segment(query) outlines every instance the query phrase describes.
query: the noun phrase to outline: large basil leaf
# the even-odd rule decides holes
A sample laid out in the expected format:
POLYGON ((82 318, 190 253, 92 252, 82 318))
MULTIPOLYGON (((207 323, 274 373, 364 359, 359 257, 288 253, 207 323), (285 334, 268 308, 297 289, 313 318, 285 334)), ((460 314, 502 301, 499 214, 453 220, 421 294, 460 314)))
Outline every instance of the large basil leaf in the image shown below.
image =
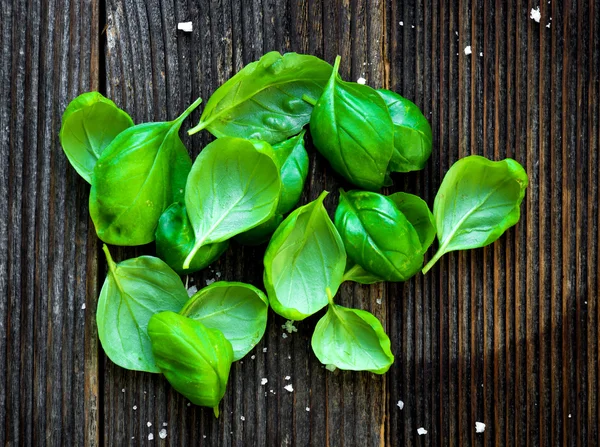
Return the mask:
POLYGON ((384 374, 394 362, 394 357, 390 348, 390 341, 378 319, 367 311, 342 307, 331 302, 327 312, 317 323, 311 342, 313 350, 320 362, 326 365, 332 365, 343 370, 368 371, 378 374, 384 374))
POLYGON ((201 270, 209 265, 219 258, 228 248, 229 242, 225 241, 200 247, 191 261, 189 268, 183 270, 182 266, 185 260, 194 246, 195 240, 194 231, 189 220, 185 206, 178 201, 167 208, 160 217, 156 231, 156 250, 157 256, 164 260, 171 268, 181 275, 188 274, 201 270))
POLYGON ((233 351, 230 343, 219 330, 209 328, 201 323, 172 312, 163 312, 152 316, 148 326, 148 333, 152 342, 152 350, 158 366, 173 388, 190 400, 194 404, 213 408, 215 416, 219 415, 218 405, 225 393, 233 357, 233 351))
POLYGON ((368 86, 355 83, 342 81, 338 74, 340 59, 338 55, 331 77, 313 111, 310 122, 311 135, 315 146, 330 163, 336 171, 352 183, 364 189, 377 190, 381 188, 386 180, 386 172, 392 155, 394 142, 394 127, 387 107, 377 91, 368 86))
POLYGON ((408 172, 422 169, 430 156, 432 147, 432 131, 429 123, 418 107, 409 100, 392 91, 382 89, 377 91, 386 103, 394 125, 394 149, 388 169, 393 172, 408 172))
MULTIPOLYGON (((272 234, 283 220, 283 215, 291 210, 298 202, 302 193, 308 172, 308 155, 304 146, 304 130, 299 135, 273 146, 268 150, 262 149, 265 153, 270 154, 279 167, 282 187, 276 213, 270 220, 235 237, 236 241, 248 245, 257 245, 268 241, 272 234)), ((259 143, 262 148, 266 143, 252 140, 256 148, 259 143)))
POLYGON ((186 179, 191 167, 191 160, 178 134, 183 121, 200 103, 199 98, 175 121, 141 124, 130 128, 120 133, 104 151, 95 167, 90 195, 90 213, 98 235, 104 242, 126 246, 146 244, 154 240, 156 227, 161 214, 172 203, 183 199, 186 179))
POLYGON ((416 195, 402 192, 398 192, 388 196, 395 204, 397 208, 401 211, 417 232, 421 243, 423 252, 427 250, 435 238, 436 233, 435 220, 426 202, 416 195))
POLYGON ((279 315, 292 320, 301 320, 315 313, 326 305, 328 301, 326 292, 329 288, 334 295, 342 281, 346 260, 346 255, 342 241, 335 227, 331 221, 323 205, 323 201, 328 193, 324 191, 316 200, 295 210, 283 221, 274 234, 267 248, 264 259, 264 281, 270 305, 279 315))
POLYGON ((434 209, 439 245, 438 251, 423 269, 423 273, 427 272, 441 256, 450 251, 472 249, 486 246, 494 242, 510 227, 516 224, 520 217, 520 205, 523 199, 528 182, 527 174, 519 163, 511 159, 494 162, 480 156, 472 155, 457 161, 446 174, 434 201, 434 209))
POLYGON ((189 268, 192 259, 201 247, 208 244, 224 241, 238 234, 248 230, 270 219, 275 214, 281 189, 281 182, 278 169, 272 158, 256 150, 252 142, 240 138, 224 137, 216 140, 205 147, 196 160, 189 175, 185 195, 187 212, 195 233, 195 243, 182 268, 189 268))
POLYGON ((351 191, 345 194, 342 190, 340 194, 340 202, 335 214, 335 224, 344 242, 349 258, 369 272, 388 281, 404 281, 418 272, 423 263, 423 251, 417 232, 406 218, 398 209, 392 200, 380 194, 363 191, 351 191))
POLYGON ((219 281, 204 288, 191 297, 180 312, 181 315, 202 323, 207 327, 219 330, 232 345, 233 351, 233 361, 238 360, 245 356, 262 338, 266 329, 268 308, 268 300, 262 291, 248 284, 237 282, 219 281))
POLYGON ((74 168, 87 182, 91 183, 93 171, 97 161, 104 150, 113 140, 117 135, 134 124, 129 115, 117 107, 113 102, 97 92, 88 92, 80 95, 70 102, 63 115, 61 128, 59 136, 65 154, 74 168))
POLYGON ((178 275, 161 260, 155 257, 145 256, 127 260, 117 264, 112 259, 107 246, 103 245, 103 249, 106 255, 109 270, 98 301, 97 317, 98 336, 106 354, 115 364, 127 369, 151 372, 159 372, 153 356, 147 332, 148 321, 156 313, 168 310, 178 312, 188 300, 188 294, 178 275))
POLYGON ((217 137, 231 136, 264 140, 270 143, 277 143, 299 133, 304 125, 309 122, 312 109, 311 105, 302 100, 303 94, 315 99, 319 97, 331 73, 331 65, 314 56, 292 53, 281 54, 275 51, 266 54, 258 61, 249 64, 215 91, 207 103, 198 125, 189 131, 190 135, 205 128, 217 137))

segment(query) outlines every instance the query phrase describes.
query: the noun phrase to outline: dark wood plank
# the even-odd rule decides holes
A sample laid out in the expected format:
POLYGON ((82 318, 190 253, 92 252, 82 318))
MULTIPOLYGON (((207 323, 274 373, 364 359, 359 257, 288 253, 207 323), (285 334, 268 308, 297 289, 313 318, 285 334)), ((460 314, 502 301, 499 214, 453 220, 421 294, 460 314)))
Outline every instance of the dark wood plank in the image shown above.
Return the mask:
POLYGON ((88 187, 69 165, 60 146, 58 136, 62 113, 69 100, 81 92, 98 88, 99 36, 99 1, 2 2, 0 23, 2 36, 0 122, 2 141, 0 145, 0 193, 2 197, 0 208, 0 416, 3 428, 0 432, 0 444, 5 445, 99 445, 98 349, 94 318, 94 310, 97 294, 97 239, 90 229, 87 207, 88 187))

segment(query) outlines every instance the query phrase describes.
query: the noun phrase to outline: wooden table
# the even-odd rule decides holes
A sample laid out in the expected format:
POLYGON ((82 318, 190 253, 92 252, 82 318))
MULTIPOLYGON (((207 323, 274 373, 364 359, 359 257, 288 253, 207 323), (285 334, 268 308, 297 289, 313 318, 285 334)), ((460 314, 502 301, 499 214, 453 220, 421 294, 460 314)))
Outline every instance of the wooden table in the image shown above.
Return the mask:
MULTIPOLYGON (((596 445, 599 425, 598 195, 600 122, 600 0, 540 2, 541 23, 529 18, 534 1, 415 2, 351 0, 195 0, 0 0, 0 445, 11 445, 327 445, 493 444, 500 445, 596 445), (524 165, 530 178, 520 223, 488 248, 446 255, 430 273, 403 283, 370 286, 343 285, 339 302, 370 310, 383 321, 397 360, 387 375, 326 371, 312 354, 309 341, 316 318, 297 324, 299 332, 283 339, 282 318, 271 314, 267 334, 250 356, 233 365, 219 420, 209 410, 191 406, 160 376, 123 370, 106 359, 96 337, 95 305, 107 268, 88 214, 88 185, 73 171, 61 149, 58 137, 62 113, 70 99, 83 91, 100 90, 131 114, 136 122, 172 119, 199 95, 206 100, 216 88, 244 65, 270 50, 309 52, 331 62, 338 53, 342 56, 341 75, 346 79, 366 78, 368 85, 390 88, 415 101, 431 121, 435 148, 424 172, 397 176, 393 189, 420 194, 431 204, 444 173, 457 158, 476 153, 495 159, 513 157, 524 165), (193 21, 194 31, 190 35, 176 30, 180 21, 193 21), (475 421, 486 423, 485 433, 476 435, 475 421), (294 393, 282 389, 289 374, 294 393), (167 439, 157 437, 164 424, 167 439)), ((263 248, 233 246, 217 264, 191 278, 198 286, 222 273, 221 279, 246 281, 261 286, 263 248)), ((343 184, 311 147, 311 169, 303 203, 343 184)), ((212 138, 205 132, 183 140, 193 157, 212 138)), ((114 250, 117 261, 153 251, 153 246, 114 250)), ((334 193, 326 200, 329 210, 335 209, 334 193)), ((190 127, 198 118, 198 111, 183 127, 190 127)))

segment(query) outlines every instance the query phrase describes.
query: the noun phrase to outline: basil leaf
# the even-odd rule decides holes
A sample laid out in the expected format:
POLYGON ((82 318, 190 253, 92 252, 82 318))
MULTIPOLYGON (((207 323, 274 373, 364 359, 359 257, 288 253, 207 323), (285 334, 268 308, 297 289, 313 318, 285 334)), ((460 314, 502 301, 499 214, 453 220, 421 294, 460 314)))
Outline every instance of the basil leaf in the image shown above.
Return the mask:
POLYGON ((194 231, 189 220, 185 206, 177 201, 167 208, 160 217, 156 231, 156 252, 158 257, 162 259, 174 270, 181 275, 189 274, 203 269, 219 258, 227 249, 229 245, 228 241, 202 246, 196 253, 192 259, 188 269, 183 269, 182 266, 186 258, 194 246, 195 240, 194 231))
POLYGON ((372 284, 385 281, 385 280, 379 277, 374 274, 369 272, 359 265, 349 261, 344 274, 343 281, 350 281, 355 282, 366 285, 372 284))
POLYGON ((338 74, 340 59, 338 55, 331 77, 313 111, 310 122, 311 135, 315 146, 319 151, 331 164, 334 170, 352 183, 364 189, 379 190, 386 180, 386 171, 392 155, 394 140, 394 129, 388 109, 377 91, 368 86, 355 83, 342 81, 338 74))
POLYGON ((201 103, 199 98, 179 117, 174 121, 142 124, 129 128, 118 135, 102 154, 94 170, 90 195, 90 213, 99 238, 108 243, 128 246, 145 244, 154 241, 156 227, 160 216, 165 209, 174 202, 183 199, 186 179, 191 167, 191 160, 186 149, 179 137, 178 132, 184 119, 201 103))
POLYGON ((392 200, 380 194, 376 193, 356 190, 345 193, 340 191, 340 201, 335 214, 335 224, 344 242, 349 258, 369 272, 388 281, 405 281, 418 272, 423 263, 423 251, 417 232, 406 218, 398 209, 392 200))
POLYGON ((331 73, 331 65, 314 56, 292 53, 281 54, 274 51, 266 54, 258 61, 249 64, 215 91, 207 103, 198 125, 188 132, 193 134, 205 128, 218 138, 226 136, 260 139, 273 144, 299 133, 304 125, 309 122, 312 109, 311 105, 302 100, 303 94, 318 99, 331 73))
POLYGON ((388 196, 395 204, 397 208, 401 211, 417 232, 424 253, 434 241, 436 233, 435 220, 426 202, 417 196, 412 194, 402 192, 398 192, 388 196))
POLYGON ((204 288, 191 297, 179 314, 200 322, 209 328, 218 329, 232 345, 234 362, 245 356, 263 337, 267 325, 268 302, 266 297, 262 291, 248 284, 237 282, 219 281, 204 288))
POLYGON ((104 150, 117 135, 134 124, 129 115, 117 107, 113 102, 97 92, 88 92, 80 95, 70 102, 63 115, 61 129, 59 135, 64 152, 73 167, 83 179, 90 183, 96 162, 104 150))
POLYGON ((486 246, 494 242, 509 228, 517 223, 520 217, 520 205, 523 199, 528 182, 527 174, 519 163, 509 158, 495 162, 480 156, 472 155, 457 161, 446 174, 434 201, 434 209, 439 245, 438 251, 423 269, 423 273, 427 272, 441 256, 450 251, 472 249, 486 246))
POLYGON ((109 270, 99 297, 97 315, 98 336, 106 354, 115 364, 127 369, 151 372, 159 372, 153 356, 147 332, 148 321, 156 313, 168 310, 179 311, 188 299, 187 292, 179 276, 157 257, 144 256, 127 260, 117 264, 112 259, 107 246, 103 245, 103 249, 106 255, 109 270))
POLYGON ((276 165, 270 157, 256 150, 251 142, 240 138, 224 137, 216 140, 206 146, 195 161, 188 178, 185 196, 187 212, 195 233, 195 243, 183 265, 184 269, 189 268, 192 259, 201 247, 208 244, 224 241, 238 234, 248 230, 270 219, 275 213, 281 188, 280 176, 276 165))
POLYGON ((282 186, 276 213, 270 220, 254 228, 235 237, 237 242, 247 245, 258 245, 268 241, 272 234, 283 220, 283 215, 293 209, 299 200, 303 190, 308 171, 308 155, 304 146, 304 130, 297 136, 289 139, 272 147, 266 143, 252 140, 255 146, 272 157, 279 168, 282 186), (268 151, 263 146, 269 146, 268 151))
POLYGON ((321 363, 334 366, 342 370, 369 371, 378 374, 384 374, 394 362, 394 357, 390 349, 391 343, 379 320, 369 312, 361 310, 343 307, 331 302, 327 311, 317 324, 311 342, 314 353, 321 363))
POLYGON ((324 191, 316 200, 293 211, 282 223, 275 232, 267 248, 264 259, 264 281, 270 305, 276 313, 290 320, 301 320, 315 313, 327 304, 326 288, 328 288, 335 293, 341 284, 346 260, 346 255, 343 244, 323 205, 323 201, 328 193, 324 191))
POLYGON ((148 327, 148 333, 152 342, 152 350, 158 366, 173 388, 196 405, 212 407, 217 418, 219 414, 218 405, 225 393, 233 357, 233 351, 230 343, 219 330, 209 328, 201 323, 172 312, 163 312, 153 316, 150 320, 148 327))
POLYGON ((388 169, 393 172, 408 172, 422 169, 430 156, 432 147, 432 131, 429 123, 418 107, 411 101, 392 91, 381 89, 377 91, 386 103, 394 125, 394 151, 388 169))

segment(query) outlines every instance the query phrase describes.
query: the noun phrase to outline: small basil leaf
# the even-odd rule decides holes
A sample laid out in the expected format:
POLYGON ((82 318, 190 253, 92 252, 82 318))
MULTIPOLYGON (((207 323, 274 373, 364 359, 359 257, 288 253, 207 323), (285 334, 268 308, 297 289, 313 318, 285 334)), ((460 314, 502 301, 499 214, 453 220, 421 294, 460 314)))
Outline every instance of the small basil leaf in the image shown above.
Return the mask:
POLYGON ((158 257, 162 259, 174 270, 181 275, 189 274, 203 269, 219 258, 227 249, 229 245, 228 241, 202 246, 192 258, 189 269, 182 269, 182 265, 192 249, 194 245, 195 241, 194 231, 189 220, 185 206, 177 201, 167 208, 160 217, 156 231, 156 252, 158 257))
POLYGON ((312 109, 311 105, 301 99, 304 94, 315 99, 319 97, 331 73, 331 65, 314 56, 292 53, 281 54, 275 51, 266 54, 259 60, 248 65, 215 91, 207 103, 198 125, 189 131, 190 135, 205 128, 218 138, 226 136, 260 139, 272 144, 280 142, 291 136, 298 134, 309 121, 312 109))
POLYGON ((432 148, 432 131, 429 123, 418 107, 407 99, 392 91, 382 89, 377 91, 386 103, 394 125, 394 148, 388 169, 393 172, 408 172, 422 169, 430 156, 432 148))
POLYGON ((394 129, 388 109, 377 91, 368 86, 355 83, 342 81, 338 74, 340 59, 338 55, 331 77, 326 86, 313 111, 310 122, 311 135, 315 146, 319 151, 331 164, 334 170, 352 183, 364 189, 377 190, 381 188, 386 179, 387 168, 392 155, 394 140, 394 129))
POLYGON ((342 190, 340 194, 340 201, 335 214, 335 224, 344 242, 348 256, 351 260, 368 271, 388 281, 404 281, 418 272, 423 263, 423 253, 417 232, 406 218, 398 209, 392 200, 380 194, 363 191, 351 191, 345 194, 342 190))
POLYGON ((108 243, 128 246, 145 244, 154 241, 156 227, 160 216, 165 209, 174 202, 183 199, 186 179, 191 167, 191 160, 178 134, 182 121, 201 103, 199 98, 176 120, 169 122, 147 123, 132 127, 119 134, 102 154, 94 170, 89 206, 91 216, 100 239, 108 243))
POLYGON ((317 324, 311 342, 314 353, 321 363, 334 366, 342 370, 369 371, 378 374, 384 374, 394 362, 394 357, 390 348, 390 341, 378 319, 370 313, 362 310, 347 308, 331 303, 326 313, 317 324))
POLYGON ((264 259, 264 281, 270 305, 276 313, 290 320, 301 320, 315 313, 327 304, 326 288, 336 292, 342 281, 346 259, 346 255, 343 244, 323 205, 323 201, 328 193, 324 191, 316 200, 293 211, 282 223, 275 232, 267 248, 264 259))
POLYGON ((230 343, 219 330, 208 328, 203 324, 173 312, 161 312, 151 318, 148 327, 148 333, 152 342, 152 350, 158 366, 173 388, 195 404, 201 406, 212 407, 217 418, 219 414, 218 405, 225 393, 233 357, 233 351, 230 343))
POLYGON ((248 230, 270 219, 275 213, 281 188, 280 176, 276 165, 270 157, 256 150, 252 142, 240 138, 224 137, 216 140, 206 146, 197 158, 188 177, 185 196, 187 212, 195 234, 195 243, 182 268, 189 268, 192 259, 201 247, 208 244, 224 241, 238 234, 248 230))
POLYGON ((153 356, 147 332, 148 323, 153 314, 168 310, 179 311, 188 299, 187 292, 178 275, 161 260, 155 257, 145 256, 127 260, 117 264, 111 258, 108 248, 105 244, 103 248, 106 255, 109 269, 99 297, 97 315, 98 336, 106 354, 115 364, 127 369, 151 372, 159 372, 153 356))
POLYGON ((268 309, 268 300, 262 291, 248 284, 237 282, 219 281, 204 288, 191 297, 179 314, 200 322, 209 328, 218 329, 232 345, 234 361, 241 359, 262 339, 266 328, 268 309))
POLYGON ((369 272, 359 265, 351 262, 353 261, 349 261, 344 274, 343 281, 350 281, 355 282, 366 285, 372 284, 385 281, 385 280, 369 272))
POLYGON ((87 182, 91 183, 93 171, 97 161, 104 150, 117 135, 134 124, 129 115, 117 107, 113 102, 97 92, 88 92, 80 95, 70 102, 63 115, 61 128, 59 136, 65 154, 74 168, 87 182))
POLYGON ((417 232, 424 253, 434 241, 436 233, 435 220, 426 202, 417 196, 412 194, 402 192, 398 192, 388 196, 395 204, 397 208, 401 211, 417 232))
POLYGON ((427 272, 441 256, 451 251, 479 248, 493 243, 509 228, 517 223, 520 217, 520 205, 523 199, 528 182, 527 174, 519 163, 509 158, 495 162, 480 156, 472 155, 457 161, 446 174, 434 201, 434 209, 439 245, 438 251, 423 269, 423 273, 427 272))

